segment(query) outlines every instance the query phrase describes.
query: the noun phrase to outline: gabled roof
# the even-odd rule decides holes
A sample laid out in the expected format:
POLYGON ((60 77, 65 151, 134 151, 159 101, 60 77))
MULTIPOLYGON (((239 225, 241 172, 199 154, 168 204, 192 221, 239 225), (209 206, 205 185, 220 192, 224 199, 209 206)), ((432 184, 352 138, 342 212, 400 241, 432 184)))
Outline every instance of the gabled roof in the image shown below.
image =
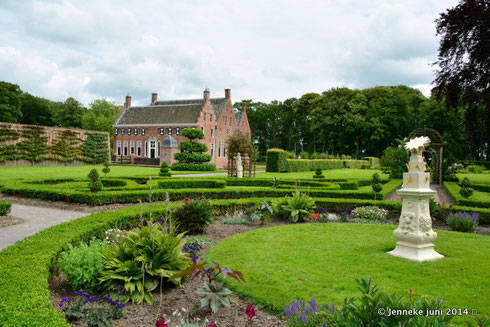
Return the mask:
POLYGON ((237 125, 239 125, 241 120, 243 116, 243 112, 237 109, 234 109, 234 113, 237 123, 237 125))
MULTIPOLYGON (((155 104, 146 106, 136 106, 127 108, 115 125, 129 125, 152 124, 192 124, 197 123, 203 104, 203 99, 191 99, 189 100, 181 100, 159 101, 155 102, 155 104)), ((226 98, 214 98, 210 100, 215 112, 216 119, 218 119, 226 104, 226 98)))

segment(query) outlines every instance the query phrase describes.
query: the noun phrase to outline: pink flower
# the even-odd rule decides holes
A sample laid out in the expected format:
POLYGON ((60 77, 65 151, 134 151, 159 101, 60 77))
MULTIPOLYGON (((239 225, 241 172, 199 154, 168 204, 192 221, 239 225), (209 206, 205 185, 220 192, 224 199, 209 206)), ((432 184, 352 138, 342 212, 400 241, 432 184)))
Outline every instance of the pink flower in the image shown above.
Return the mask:
POLYGON ((411 294, 415 294, 415 292, 411 289, 406 293, 411 294))
POLYGON ((185 198, 184 197, 183 202, 187 202, 191 200, 189 198, 185 198))
POLYGON ((168 324, 165 323, 165 318, 162 314, 159 319, 156 321, 155 326, 156 327, 168 327, 168 324))
POLYGON ((208 327, 217 327, 217 325, 214 321, 213 323, 208 324, 208 327))
POLYGON ((451 204, 450 203, 449 208, 452 208, 453 206, 453 204, 451 204))
POLYGON ((251 303, 246 307, 245 311, 249 319, 252 319, 255 315, 255 309, 252 303, 251 303))

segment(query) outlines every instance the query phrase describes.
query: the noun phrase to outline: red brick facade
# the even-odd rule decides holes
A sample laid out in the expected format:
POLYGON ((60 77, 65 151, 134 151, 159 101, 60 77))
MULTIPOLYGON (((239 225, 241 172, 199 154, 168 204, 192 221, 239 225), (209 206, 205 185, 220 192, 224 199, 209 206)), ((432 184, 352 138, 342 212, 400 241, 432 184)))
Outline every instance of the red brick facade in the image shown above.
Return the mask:
POLYGON ((202 100, 157 101, 157 94, 152 94, 150 106, 131 107, 131 98, 127 97, 124 105, 114 126, 114 156, 126 158, 162 158, 170 165, 174 163, 173 156, 166 151, 174 153, 176 149, 161 148, 162 141, 171 135, 179 145, 181 141, 189 141, 180 135, 182 129, 187 127, 200 128, 204 131, 205 139, 200 141, 207 145, 208 149, 207 153, 212 155, 211 162, 216 164, 216 168, 224 168, 227 164, 226 141, 228 137, 237 131, 250 135, 250 130, 245 107, 240 111, 233 109, 230 89, 225 89, 225 98, 211 99, 209 90, 205 89, 202 100), (171 162, 166 160, 171 156, 171 162))

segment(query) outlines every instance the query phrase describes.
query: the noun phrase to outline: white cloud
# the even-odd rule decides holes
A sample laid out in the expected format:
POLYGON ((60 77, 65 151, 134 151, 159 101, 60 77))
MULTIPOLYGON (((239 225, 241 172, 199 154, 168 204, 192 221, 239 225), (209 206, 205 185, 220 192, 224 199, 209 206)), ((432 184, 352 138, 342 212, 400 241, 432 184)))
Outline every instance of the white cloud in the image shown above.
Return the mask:
POLYGON ((232 88, 233 100, 250 99, 268 101, 302 95, 307 92, 321 92, 331 87, 342 86, 361 88, 377 85, 405 84, 418 87, 428 95, 433 75, 430 63, 435 60, 438 43, 434 21, 440 12, 456 4, 456 0, 435 1, 409 0, 395 2, 378 0, 368 2, 321 0, 299 1, 236 1, 232 0, 186 1, 91 1, 58 0, 54 1, 5 1, 0 3, 0 75, 2 80, 19 84, 24 91, 56 100, 63 100, 72 95, 86 104, 94 99, 104 97, 121 103, 128 92, 133 96, 135 103, 148 103, 151 92, 158 92, 161 99, 200 97, 206 84, 211 88, 212 96, 222 97, 224 88, 232 88))

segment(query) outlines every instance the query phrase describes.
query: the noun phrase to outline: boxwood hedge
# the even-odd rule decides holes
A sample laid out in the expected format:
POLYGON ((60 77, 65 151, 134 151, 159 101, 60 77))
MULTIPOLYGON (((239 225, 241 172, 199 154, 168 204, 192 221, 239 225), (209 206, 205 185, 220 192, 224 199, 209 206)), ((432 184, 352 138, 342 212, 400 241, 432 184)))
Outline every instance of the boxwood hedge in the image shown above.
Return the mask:
POLYGON ((3 200, 0 200, 0 216, 7 215, 9 212, 10 214, 11 207, 11 203, 3 200))
POLYGON ((465 198, 459 193, 460 187, 457 183, 453 182, 444 182, 443 184, 445 188, 449 194, 458 205, 468 206, 475 207, 490 208, 490 197, 487 192, 478 191, 473 193, 473 195, 468 198, 465 198))

